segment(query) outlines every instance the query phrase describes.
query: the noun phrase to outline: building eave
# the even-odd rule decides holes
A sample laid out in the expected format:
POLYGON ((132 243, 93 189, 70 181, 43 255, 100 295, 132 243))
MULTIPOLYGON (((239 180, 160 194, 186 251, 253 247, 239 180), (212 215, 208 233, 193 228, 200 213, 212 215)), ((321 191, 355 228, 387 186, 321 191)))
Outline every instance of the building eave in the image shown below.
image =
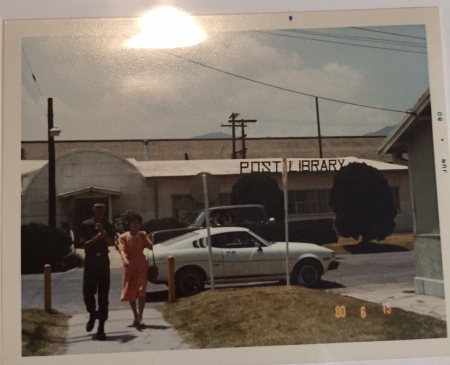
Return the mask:
POLYGON ((122 192, 90 186, 85 188, 58 194, 58 197, 63 198, 68 198, 76 196, 86 195, 90 195, 99 194, 107 196, 118 196, 122 195, 122 192))
POLYGON ((377 150, 377 154, 381 156, 391 153, 406 152, 408 145, 408 139, 407 134, 420 122, 426 119, 430 119, 421 115, 424 110, 430 105, 430 91, 428 88, 422 95, 414 106, 413 109, 414 113, 406 115, 402 120, 391 132, 384 140, 381 145, 377 150))

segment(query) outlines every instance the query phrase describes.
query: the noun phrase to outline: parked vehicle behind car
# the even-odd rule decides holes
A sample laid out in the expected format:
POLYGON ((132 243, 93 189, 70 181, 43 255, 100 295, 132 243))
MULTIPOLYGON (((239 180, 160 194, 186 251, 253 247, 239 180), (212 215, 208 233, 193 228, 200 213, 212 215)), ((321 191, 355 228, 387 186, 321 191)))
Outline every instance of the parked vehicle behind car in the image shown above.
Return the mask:
MULTIPOLYGON (((214 281, 219 284, 250 282, 286 281, 286 242, 269 242, 247 228, 235 227, 212 227, 210 231, 212 244, 211 253, 214 281)), ((177 296, 188 296, 196 294, 204 289, 206 283, 211 279, 209 268, 209 250, 207 229, 199 229, 166 241, 153 247, 156 264, 159 269, 159 277, 151 282, 167 284, 168 280, 167 264, 169 256, 173 256, 175 265, 175 283, 177 296)), ((288 266, 289 280, 291 284, 312 287, 316 286, 321 280, 322 275, 329 270, 337 269, 339 264, 336 260, 334 251, 314 244, 294 242, 289 242, 289 253, 288 266)), ((152 255, 147 256, 152 262, 152 255)))
MULTIPOLYGON (((210 226, 232 226, 248 228, 268 241, 285 241, 285 221, 276 221, 272 218, 268 217, 264 206, 257 204, 249 204, 247 205, 234 205, 213 207, 209 209, 210 226)), ((288 222, 289 232, 289 240, 300 242, 306 242, 318 244, 336 243, 338 238, 332 217, 315 219, 294 220, 288 222)), ((199 229, 206 228, 206 212, 202 211, 191 226, 184 228, 157 231, 151 233, 151 238, 153 243, 159 243, 171 238, 199 229)))

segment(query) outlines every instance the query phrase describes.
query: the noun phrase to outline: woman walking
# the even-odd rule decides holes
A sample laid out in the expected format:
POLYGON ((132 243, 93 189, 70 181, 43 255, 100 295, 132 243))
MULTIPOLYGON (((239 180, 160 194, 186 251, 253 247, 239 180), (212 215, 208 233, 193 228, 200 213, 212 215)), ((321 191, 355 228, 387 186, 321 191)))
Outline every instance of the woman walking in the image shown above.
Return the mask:
POLYGON ((123 261, 123 288, 121 296, 121 301, 129 301, 134 317, 133 325, 144 328, 143 315, 146 299, 146 292, 148 264, 146 257, 143 252, 144 248, 152 249, 153 246, 145 231, 139 231, 142 221, 142 217, 138 214, 133 214, 129 220, 130 230, 120 235, 118 241, 118 248, 123 261))

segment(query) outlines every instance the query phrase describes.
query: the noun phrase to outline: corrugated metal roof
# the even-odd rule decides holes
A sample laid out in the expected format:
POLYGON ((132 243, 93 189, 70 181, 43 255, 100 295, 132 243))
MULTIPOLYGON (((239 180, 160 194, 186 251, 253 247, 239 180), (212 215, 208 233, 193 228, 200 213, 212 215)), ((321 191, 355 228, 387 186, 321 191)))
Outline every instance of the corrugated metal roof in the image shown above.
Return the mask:
MULTIPOLYGON (((127 159, 138 168, 145 177, 172 177, 193 176, 203 172, 206 172, 216 176, 225 175, 238 175, 244 172, 282 172, 282 159, 278 158, 269 159, 266 158, 262 159, 231 159, 209 160, 188 160, 166 161, 138 161, 134 159, 127 159)), ((341 157, 343 158, 287 159, 290 171, 315 172, 338 171, 341 167, 353 162, 365 163, 382 171, 393 170, 406 170, 406 166, 399 165, 353 157, 341 157)))
MULTIPOLYGON (((128 161, 138 168, 145 177, 174 177, 193 176, 203 172, 206 172, 216 176, 227 175, 238 175, 242 173, 262 171, 261 172, 282 172, 282 158, 263 158, 261 159, 230 159, 208 160, 187 160, 165 161, 138 161, 134 159, 128 159, 128 161)), ((342 157, 340 158, 333 158, 287 159, 288 163, 289 171, 315 172, 338 171, 341 167, 353 162, 365 163, 370 166, 374 167, 381 171, 398 170, 407 170, 406 166, 365 159, 361 159, 354 157, 342 157)), ((22 176, 33 173, 43 167, 48 162, 44 160, 21 160, 22 172, 22 176)))

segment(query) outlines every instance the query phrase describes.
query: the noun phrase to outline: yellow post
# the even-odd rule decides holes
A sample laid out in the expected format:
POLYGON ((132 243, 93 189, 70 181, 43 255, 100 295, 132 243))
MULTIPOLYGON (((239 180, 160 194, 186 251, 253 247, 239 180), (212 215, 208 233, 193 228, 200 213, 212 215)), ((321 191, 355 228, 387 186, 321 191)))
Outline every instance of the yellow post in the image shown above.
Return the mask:
POLYGON ((51 265, 47 264, 44 267, 44 309, 46 312, 50 312, 52 308, 51 299, 51 265))
POLYGON ((174 257, 169 255, 168 260, 168 289, 169 287, 168 294, 168 302, 171 303, 175 301, 175 285, 174 264, 174 257))

